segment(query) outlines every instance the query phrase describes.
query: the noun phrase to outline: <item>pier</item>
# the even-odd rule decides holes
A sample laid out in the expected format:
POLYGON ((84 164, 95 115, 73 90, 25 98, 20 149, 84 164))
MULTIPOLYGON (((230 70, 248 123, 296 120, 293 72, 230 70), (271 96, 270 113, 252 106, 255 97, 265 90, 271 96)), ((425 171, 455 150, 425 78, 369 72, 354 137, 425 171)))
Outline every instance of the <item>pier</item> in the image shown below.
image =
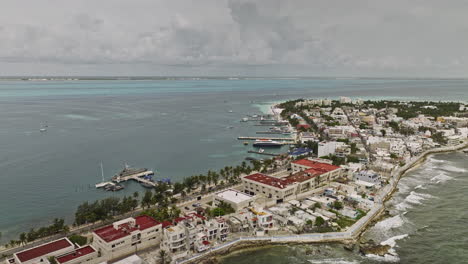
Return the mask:
POLYGON ((265 139, 277 141, 295 141, 295 139, 293 138, 283 137, 285 138, 277 137, 239 137, 236 139, 241 140, 254 140, 265 139))
POLYGON ((150 185, 154 187, 156 184, 155 182, 142 178, 141 177, 153 174, 153 171, 148 170, 143 172, 126 176, 116 176, 112 178, 112 181, 117 183, 124 182, 130 180, 134 180, 140 183, 142 183, 150 185))

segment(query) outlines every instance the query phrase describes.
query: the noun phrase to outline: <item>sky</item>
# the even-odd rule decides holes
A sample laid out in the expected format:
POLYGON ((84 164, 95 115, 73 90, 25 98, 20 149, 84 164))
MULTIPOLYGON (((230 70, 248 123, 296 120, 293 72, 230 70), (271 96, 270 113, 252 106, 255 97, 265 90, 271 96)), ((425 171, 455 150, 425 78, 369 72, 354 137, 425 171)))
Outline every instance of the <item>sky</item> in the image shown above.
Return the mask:
POLYGON ((336 76, 359 77, 468 77, 468 1, 464 0, 367 0, 289 0, 74 0, 0 0, 0 76, 28 75, 133 76, 139 75, 150 76, 336 76))

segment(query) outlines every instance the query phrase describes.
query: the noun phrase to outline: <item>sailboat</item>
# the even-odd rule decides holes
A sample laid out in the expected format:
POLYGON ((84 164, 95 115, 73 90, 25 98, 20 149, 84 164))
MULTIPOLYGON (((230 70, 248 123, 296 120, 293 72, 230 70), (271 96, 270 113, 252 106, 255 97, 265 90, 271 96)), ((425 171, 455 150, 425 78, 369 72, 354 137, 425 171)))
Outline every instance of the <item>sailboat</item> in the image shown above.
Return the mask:
POLYGON ((115 185, 114 183, 110 182, 106 182, 104 178, 103 165, 101 161, 100 165, 101 169, 102 182, 95 184, 95 187, 98 188, 102 188, 109 185, 115 185))

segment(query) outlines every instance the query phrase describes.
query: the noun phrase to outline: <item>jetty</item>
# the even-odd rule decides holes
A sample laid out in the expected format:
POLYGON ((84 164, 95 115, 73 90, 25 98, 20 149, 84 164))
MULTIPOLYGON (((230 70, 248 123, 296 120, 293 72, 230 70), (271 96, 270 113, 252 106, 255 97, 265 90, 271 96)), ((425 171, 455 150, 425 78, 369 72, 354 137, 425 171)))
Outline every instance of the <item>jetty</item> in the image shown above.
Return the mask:
POLYGON ((154 174, 154 172, 150 170, 148 170, 146 171, 134 174, 128 175, 123 176, 117 175, 112 178, 112 181, 118 183, 127 181, 132 180, 149 185, 154 186, 152 187, 156 186, 156 183, 147 179, 143 178, 143 177, 154 174))
POLYGON ((243 136, 236 138, 239 140, 255 140, 264 139, 278 141, 295 141, 295 139, 294 138, 284 137, 244 137, 243 136))

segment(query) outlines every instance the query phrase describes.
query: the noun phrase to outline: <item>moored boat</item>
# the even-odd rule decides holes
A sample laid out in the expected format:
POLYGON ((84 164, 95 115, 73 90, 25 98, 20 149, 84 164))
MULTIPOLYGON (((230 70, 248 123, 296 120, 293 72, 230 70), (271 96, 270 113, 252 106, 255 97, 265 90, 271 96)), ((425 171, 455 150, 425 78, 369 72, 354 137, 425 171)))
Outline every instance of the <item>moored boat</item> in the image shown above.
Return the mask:
POLYGON ((253 144, 254 147, 281 147, 283 144, 279 142, 268 139, 257 139, 253 144))

